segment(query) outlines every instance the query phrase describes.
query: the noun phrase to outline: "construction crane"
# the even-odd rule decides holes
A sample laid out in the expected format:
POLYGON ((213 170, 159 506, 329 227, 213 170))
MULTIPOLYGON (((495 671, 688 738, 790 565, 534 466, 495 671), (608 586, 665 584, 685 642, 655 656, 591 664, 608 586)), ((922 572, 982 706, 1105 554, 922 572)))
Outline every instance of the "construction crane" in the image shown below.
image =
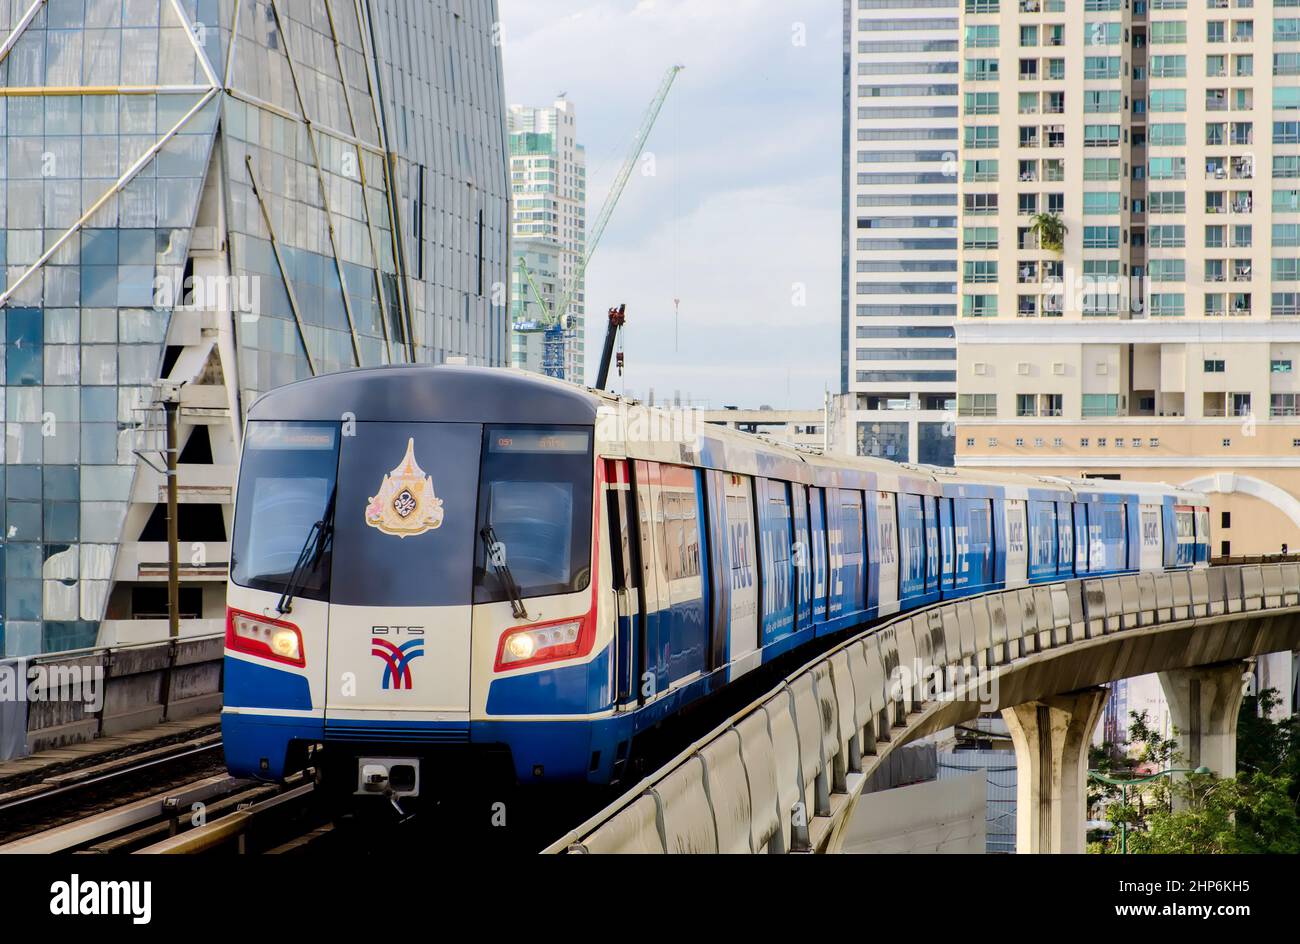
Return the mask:
POLYGON ((686 67, 676 64, 667 71, 639 126, 631 148, 612 185, 610 191, 588 236, 585 250, 579 263, 566 281, 554 307, 549 306, 529 271, 523 255, 517 260, 522 282, 528 285, 540 308, 542 317, 519 326, 523 330, 545 332, 543 352, 543 372, 549 376, 564 377, 565 316, 621 196, 633 172, 676 77, 686 67))

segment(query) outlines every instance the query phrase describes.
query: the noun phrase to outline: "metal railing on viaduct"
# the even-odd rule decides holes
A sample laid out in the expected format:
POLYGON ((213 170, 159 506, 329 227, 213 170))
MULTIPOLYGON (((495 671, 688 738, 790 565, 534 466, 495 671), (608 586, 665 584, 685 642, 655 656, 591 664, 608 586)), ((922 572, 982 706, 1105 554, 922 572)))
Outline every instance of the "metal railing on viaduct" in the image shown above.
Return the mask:
POLYGON ((1159 672, 1189 764, 1231 774, 1235 763, 1235 722, 1245 662, 1253 656, 1300 648, 1300 563, 1274 563, 1075 580, 987 594, 910 613, 856 635, 802 668, 548 849, 552 852, 837 852, 867 779, 890 751, 910 740, 977 717, 983 711, 1002 710, 1015 744, 1018 769, 1018 850, 1030 852, 1082 852, 1087 747, 1105 701, 1104 682, 1159 672))

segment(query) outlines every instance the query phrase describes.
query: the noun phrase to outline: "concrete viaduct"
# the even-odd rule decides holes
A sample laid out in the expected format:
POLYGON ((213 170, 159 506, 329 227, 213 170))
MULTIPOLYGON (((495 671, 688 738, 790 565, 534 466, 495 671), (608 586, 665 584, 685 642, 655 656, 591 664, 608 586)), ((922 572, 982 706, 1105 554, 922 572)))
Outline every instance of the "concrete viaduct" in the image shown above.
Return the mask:
POLYGON ((1265 563, 1065 581, 950 601, 873 626, 812 661, 551 847, 552 852, 836 852, 869 775, 893 749, 919 737, 1000 709, 1012 733, 1018 773, 1017 852, 1078 853, 1085 851, 1086 768, 1089 744, 1106 698, 1105 682, 1159 672, 1186 765, 1229 776, 1235 773, 1235 728, 1250 659, 1266 653, 1300 649, 1300 563, 1265 563))

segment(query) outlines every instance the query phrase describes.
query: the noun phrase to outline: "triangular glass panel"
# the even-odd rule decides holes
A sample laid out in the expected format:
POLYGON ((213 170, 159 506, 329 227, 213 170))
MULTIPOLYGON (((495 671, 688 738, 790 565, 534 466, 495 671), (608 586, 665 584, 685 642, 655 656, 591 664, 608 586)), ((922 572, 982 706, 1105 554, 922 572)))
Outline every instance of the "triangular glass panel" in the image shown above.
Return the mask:
POLYGON ((211 86, 211 81, 196 47, 196 37, 169 0, 157 4, 130 2, 121 6, 62 2, 47 4, 18 37, 0 67, 0 82, 9 87, 109 88, 132 87, 141 88, 211 86))

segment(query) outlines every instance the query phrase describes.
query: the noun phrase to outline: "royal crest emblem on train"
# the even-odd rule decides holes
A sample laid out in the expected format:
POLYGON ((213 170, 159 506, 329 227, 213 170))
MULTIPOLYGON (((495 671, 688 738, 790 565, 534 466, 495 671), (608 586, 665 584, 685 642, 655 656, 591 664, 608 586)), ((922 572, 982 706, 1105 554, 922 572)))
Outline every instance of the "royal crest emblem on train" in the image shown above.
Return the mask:
POLYGON ((414 441, 412 437, 408 442, 405 456, 396 468, 386 474, 377 495, 370 498, 366 510, 366 523, 388 534, 400 537, 415 536, 440 527, 444 519, 443 501, 436 497, 431 476, 426 475, 415 460, 414 441))

